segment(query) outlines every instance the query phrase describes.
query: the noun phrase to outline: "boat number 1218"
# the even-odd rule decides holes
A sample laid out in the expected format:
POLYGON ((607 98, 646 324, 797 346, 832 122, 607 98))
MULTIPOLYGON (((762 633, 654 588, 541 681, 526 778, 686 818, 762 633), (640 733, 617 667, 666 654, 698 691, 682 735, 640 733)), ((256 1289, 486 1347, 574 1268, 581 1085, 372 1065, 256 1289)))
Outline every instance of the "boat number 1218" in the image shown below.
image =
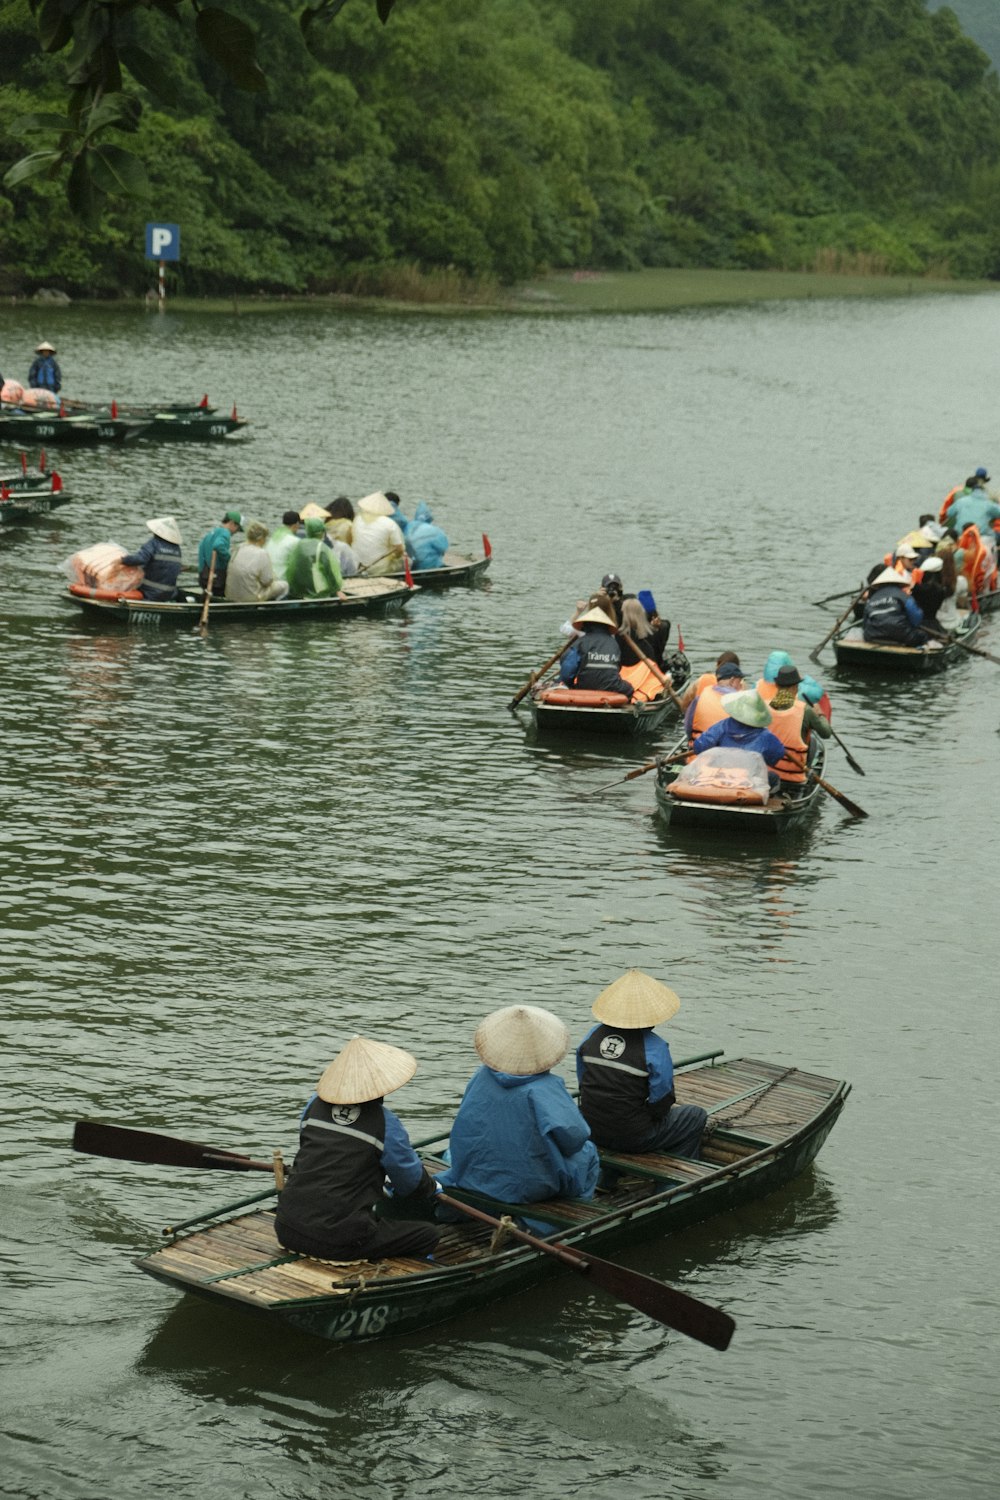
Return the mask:
POLYGON ((383 1304, 361 1308, 349 1308, 330 1322, 327 1336, 335 1340, 346 1340, 377 1336, 384 1332, 389 1321, 389 1308, 383 1304))

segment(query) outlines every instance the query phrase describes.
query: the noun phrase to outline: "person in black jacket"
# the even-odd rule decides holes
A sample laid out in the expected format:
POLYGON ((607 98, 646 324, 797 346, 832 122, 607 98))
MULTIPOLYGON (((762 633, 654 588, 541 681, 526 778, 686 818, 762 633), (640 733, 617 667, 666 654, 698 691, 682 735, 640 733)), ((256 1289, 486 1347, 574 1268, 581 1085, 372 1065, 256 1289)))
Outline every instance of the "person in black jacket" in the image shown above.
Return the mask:
POLYGON ((417 1069, 416 1059, 402 1049, 357 1036, 348 1043, 323 1074, 300 1119, 300 1146, 276 1209, 275 1232, 283 1247, 303 1254, 331 1260, 376 1259, 399 1255, 429 1256, 440 1233, 430 1222, 418 1222, 422 1213, 428 1213, 439 1189, 417 1156, 398 1117, 383 1104, 384 1096, 407 1083, 417 1069), (374 1211, 386 1192, 400 1204, 399 1218, 381 1219, 374 1211), (412 1221, 405 1216, 406 1207, 414 1208, 412 1221))
POLYGON ((631 699, 633 695, 633 686, 620 675, 621 649, 617 638, 618 626, 602 609, 595 607, 587 610, 572 622, 574 629, 580 632, 579 638, 568 650, 560 665, 560 678, 567 687, 620 693, 631 699))

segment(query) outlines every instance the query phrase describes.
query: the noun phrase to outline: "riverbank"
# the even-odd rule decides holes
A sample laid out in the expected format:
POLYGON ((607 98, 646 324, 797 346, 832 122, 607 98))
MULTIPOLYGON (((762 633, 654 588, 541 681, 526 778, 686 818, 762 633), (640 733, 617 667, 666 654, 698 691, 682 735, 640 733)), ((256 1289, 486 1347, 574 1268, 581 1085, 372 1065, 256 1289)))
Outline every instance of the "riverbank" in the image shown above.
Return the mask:
MULTIPOLYGON (((226 298, 167 297, 166 309, 237 316, 283 311, 297 307, 345 309, 375 313, 499 314, 654 313, 712 306, 737 306, 770 301, 878 298, 995 293, 1000 291, 1000 282, 833 273, 688 269, 646 269, 632 272, 578 271, 547 275, 510 289, 490 283, 475 284, 444 277, 410 279, 403 295, 377 295, 342 292, 301 296, 238 295, 226 298)), ((155 296, 140 299, 37 304, 32 298, 8 303, 0 312, 36 307, 54 321, 73 306, 102 306, 154 313, 158 308, 155 296)))

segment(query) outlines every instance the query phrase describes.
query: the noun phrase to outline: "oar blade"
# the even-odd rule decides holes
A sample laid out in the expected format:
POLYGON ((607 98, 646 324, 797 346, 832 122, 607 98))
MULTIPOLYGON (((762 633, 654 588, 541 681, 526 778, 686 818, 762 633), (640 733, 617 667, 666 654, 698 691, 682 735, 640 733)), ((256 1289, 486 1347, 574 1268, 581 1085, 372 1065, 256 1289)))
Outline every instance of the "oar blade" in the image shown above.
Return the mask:
POLYGON ((236 1171, 271 1170, 268 1165, 209 1146, 156 1133, 88 1121, 79 1121, 75 1124, 72 1142, 73 1150, 115 1159, 162 1165, 236 1171))
POLYGON ((683 1334, 720 1351, 727 1349, 735 1330, 735 1321, 721 1309, 710 1305, 652 1278, 618 1264, 595 1257, 585 1252, 588 1269, 581 1272, 608 1293, 629 1304, 647 1316, 683 1334))

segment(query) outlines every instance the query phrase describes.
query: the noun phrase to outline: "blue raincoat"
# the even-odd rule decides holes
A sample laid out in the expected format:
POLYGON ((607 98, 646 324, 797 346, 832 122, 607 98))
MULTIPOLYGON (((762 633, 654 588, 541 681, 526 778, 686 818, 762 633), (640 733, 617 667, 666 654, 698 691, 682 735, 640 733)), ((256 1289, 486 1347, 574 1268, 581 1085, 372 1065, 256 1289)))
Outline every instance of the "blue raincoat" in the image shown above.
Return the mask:
POLYGON ((406 526, 405 537, 407 550, 417 569, 441 568, 450 540, 441 528, 433 524, 432 513, 426 502, 421 501, 416 509, 413 521, 406 526))
POLYGON ((449 1169, 437 1179, 446 1192, 450 1184, 510 1203, 538 1202, 553 1197, 591 1198, 599 1175, 599 1157, 588 1126, 561 1079, 550 1072, 531 1075, 511 1075, 481 1065, 468 1084, 451 1131, 449 1169))

